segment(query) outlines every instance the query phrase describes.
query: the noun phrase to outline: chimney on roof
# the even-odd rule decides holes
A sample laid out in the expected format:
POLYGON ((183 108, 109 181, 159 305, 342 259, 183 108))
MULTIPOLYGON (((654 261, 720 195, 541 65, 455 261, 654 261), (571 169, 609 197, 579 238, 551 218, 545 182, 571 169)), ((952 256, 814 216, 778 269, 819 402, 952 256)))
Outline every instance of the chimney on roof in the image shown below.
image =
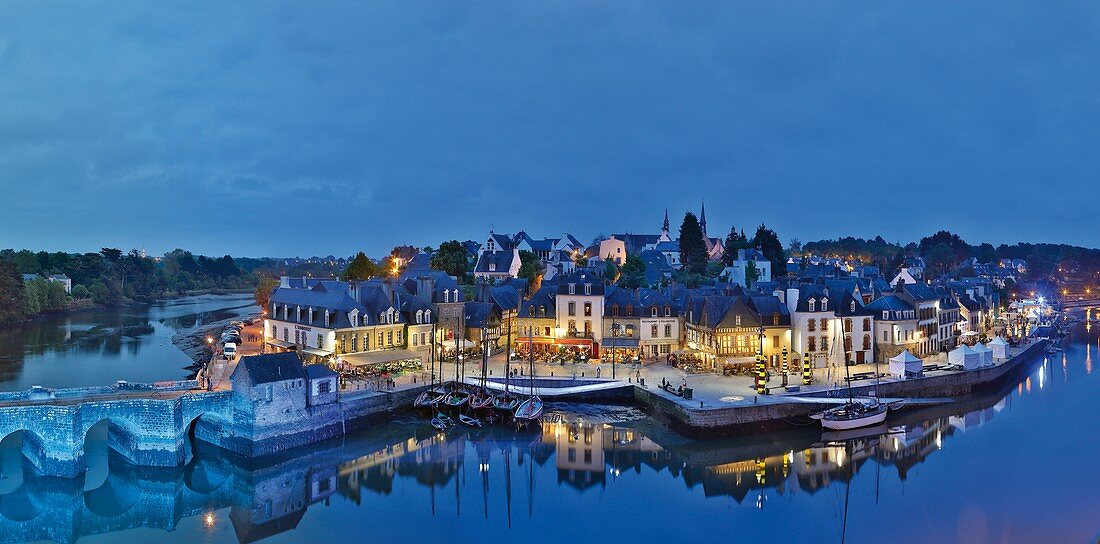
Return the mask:
POLYGON ((477 284, 476 297, 476 301, 481 302, 491 302, 491 293, 490 291, 491 287, 488 282, 482 281, 477 284))
POLYGON ((434 278, 429 275, 421 275, 416 278, 417 297, 422 301, 426 303, 431 303, 434 290, 434 278))

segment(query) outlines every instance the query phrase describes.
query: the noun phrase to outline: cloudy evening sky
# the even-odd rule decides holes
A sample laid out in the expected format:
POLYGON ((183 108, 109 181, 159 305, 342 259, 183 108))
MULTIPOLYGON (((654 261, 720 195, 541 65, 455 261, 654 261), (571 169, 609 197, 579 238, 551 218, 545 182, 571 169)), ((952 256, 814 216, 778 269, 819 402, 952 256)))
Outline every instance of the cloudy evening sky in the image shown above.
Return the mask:
POLYGON ((144 247, 156 254, 179 246, 207 254, 270 255, 382 254, 398 242, 435 246, 444 239, 482 239, 489 228, 548 236, 569 230, 583 240, 615 231, 655 232, 667 206, 675 223, 705 197, 711 235, 767 222, 786 242, 850 234, 908 241, 948 227, 972 242, 1057 241, 1100 247, 1100 229, 1094 228, 1100 141, 1100 3, 936 2, 487 2, 44 2, 15 0, 0 9, 0 247, 85 251, 105 246, 144 247))

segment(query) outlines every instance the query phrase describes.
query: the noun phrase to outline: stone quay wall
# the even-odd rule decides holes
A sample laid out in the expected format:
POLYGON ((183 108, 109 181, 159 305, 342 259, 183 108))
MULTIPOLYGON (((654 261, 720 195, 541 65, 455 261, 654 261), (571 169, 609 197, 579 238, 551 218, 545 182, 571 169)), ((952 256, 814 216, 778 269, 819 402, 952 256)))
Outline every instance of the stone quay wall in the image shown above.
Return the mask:
MULTIPOLYGON (((807 397, 837 397, 836 391, 823 391, 798 395, 803 398, 798 401, 765 403, 724 407, 694 408, 665 397, 655 391, 635 386, 635 401, 653 415, 666 421, 677 430, 690 436, 710 436, 728 434, 733 432, 781 426, 785 419, 804 417, 828 408, 835 404, 806 402, 807 397)), ((877 395, 881 397, 921 397, 946 398, 972 394, 979 390, 1000 386, 1011 377, 1018 375, 1029 367, 1028 363, 1044 352, 1048 341, 1038 341, 1002 364, 970 371, 881 383, 877 385, 877 395)), ((867 395, 876 389, 874 383, 852 388, 855 395, 867 395)))

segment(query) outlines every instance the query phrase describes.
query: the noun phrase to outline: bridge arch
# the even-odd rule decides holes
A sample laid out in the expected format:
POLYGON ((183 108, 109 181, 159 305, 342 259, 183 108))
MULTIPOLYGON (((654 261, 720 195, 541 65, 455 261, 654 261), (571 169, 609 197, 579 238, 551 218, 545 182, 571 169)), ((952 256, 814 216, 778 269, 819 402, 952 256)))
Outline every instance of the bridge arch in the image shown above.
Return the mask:
POLYGON ((82 428, 77 438, 77 445, 81 448, 83 453, 87 453, 88 447, 89 432, 98 427, 107 426, 106 440, 108 449, 117 453, 131 463, 139 462, 136 455, 139 441, 140 425, 130 418, 116 414, 106 414, 94 412, 88 417, 82 417, 82 428))

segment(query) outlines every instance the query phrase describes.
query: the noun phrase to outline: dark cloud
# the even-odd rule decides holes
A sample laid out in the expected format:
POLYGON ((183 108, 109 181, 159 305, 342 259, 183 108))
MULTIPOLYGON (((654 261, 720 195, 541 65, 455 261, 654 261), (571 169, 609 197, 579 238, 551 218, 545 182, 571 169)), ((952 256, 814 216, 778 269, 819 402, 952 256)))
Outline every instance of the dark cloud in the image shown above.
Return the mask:
POLYGON ((654 231, 666 206, 676 214, 706 198, 711 231, 768 222, 785 238, 814 239, 852 233, 906 241, 946 226, 975 241, 1050 240, 1100 246, 1089 212, 1096 179, 1100 34, 1095 4, 1047 6, 1000 2, 893 4, 870 2, 756 4, 630 2, 250 3, 201 2, 184 4, 15 2, 0 25, 0 181, 5 203, 0 219, 0 246, 83 250, 112 245, 161 251, 182 246, 205 252, 263 255, 379 253, 398 243, 435 244, 446 238, 480 238, 488 227, 551 234, 567 230, 584 239, 615 230, 654 231))

